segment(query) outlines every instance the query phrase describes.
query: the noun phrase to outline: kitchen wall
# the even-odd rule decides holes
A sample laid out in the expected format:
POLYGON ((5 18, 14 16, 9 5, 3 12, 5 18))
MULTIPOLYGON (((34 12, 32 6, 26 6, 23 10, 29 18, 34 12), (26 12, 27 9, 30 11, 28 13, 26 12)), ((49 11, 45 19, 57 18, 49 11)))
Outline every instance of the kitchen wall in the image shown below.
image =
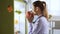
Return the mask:
POLYGON ((13 0, 0 0, 0 34, 14 34, 14 13, 13 13, 14 9, 13 7, 15 6, 13 6, 14 2, 13 0), (9 12, 8 9, 8 5, 11 5, 12 6, 13 10, 12 12, 9 12))

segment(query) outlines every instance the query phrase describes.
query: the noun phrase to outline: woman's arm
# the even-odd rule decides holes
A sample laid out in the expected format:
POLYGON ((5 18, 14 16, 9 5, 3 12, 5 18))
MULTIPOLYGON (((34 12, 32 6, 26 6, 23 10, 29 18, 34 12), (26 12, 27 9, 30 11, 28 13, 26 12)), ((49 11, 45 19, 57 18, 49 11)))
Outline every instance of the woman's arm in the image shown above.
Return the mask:
POLYGON ((38 34, 39 30, 40 31, 42 27, 42 22, 43 21, 39 20, 36 22, 38 23, 36 28, 32 31, 32 34, 38 34))

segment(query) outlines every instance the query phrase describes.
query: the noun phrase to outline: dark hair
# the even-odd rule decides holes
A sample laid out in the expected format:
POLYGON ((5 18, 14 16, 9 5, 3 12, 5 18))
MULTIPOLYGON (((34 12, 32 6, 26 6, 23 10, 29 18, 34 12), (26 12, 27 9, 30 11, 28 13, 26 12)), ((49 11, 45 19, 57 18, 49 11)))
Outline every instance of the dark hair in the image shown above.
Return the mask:
POLYGON ((46 6, 46 2, 42 1, 37 1, 33 2, 33 4, 34 7, 39 7, 41 10, 42 15, 46 17, 48 20, 48 15, 47 11, 46 6), (45 5, 45 6, 43 5, 44 3, 45 5))
POLYGON ((42 13, 44 9, 43 3, 40 1, 36 1, 34 2, 33 3, 34 8, 35 7, 39 7, 41 10, 42 13))
POLYGON ((46 9, 46 2, 42 1, 43 5, 45 4, 45 6, 44 6, 46 9))

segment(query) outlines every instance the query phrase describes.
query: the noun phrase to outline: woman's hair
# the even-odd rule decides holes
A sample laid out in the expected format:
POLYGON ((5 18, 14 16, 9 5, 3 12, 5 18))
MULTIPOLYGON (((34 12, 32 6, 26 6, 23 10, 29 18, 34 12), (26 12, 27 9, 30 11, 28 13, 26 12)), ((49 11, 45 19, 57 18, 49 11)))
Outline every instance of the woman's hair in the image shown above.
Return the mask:
POLYGON ((46 6, 46 2, 42 1, 43 4, 45 8, 43 13, 46 18, 48 19, 48 12, 46 6))
POLYGON ((48 13, 46 9, 46 2, 42 1, 35 1, 33 4, 34 7, 39 7, 43 16, 45 16, 48 20, 48 13))
POLYGON ((42 13, 44 9, 44 7, 41 1, 35 1, 33 4, 34 7, 39 7, 41 10, 42 13))

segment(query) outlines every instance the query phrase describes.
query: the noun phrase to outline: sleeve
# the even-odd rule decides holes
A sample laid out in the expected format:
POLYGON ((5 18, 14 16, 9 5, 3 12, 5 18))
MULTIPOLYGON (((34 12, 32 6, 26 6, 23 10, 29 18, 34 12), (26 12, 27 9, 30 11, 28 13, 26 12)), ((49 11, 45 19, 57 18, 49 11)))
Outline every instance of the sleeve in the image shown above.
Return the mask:
POLYGON ((30 29, 34 26, 32 26, 32 22, 30 23, 29 24, 29 30, 28 34, 29 34, 33 33, 31 32, 32 30, 30 29))
POLYGON ((44 24, 48 21, 44 18, 42 18, 38 20, 38 23, 36 29, 33 29, 35 30, 31 33, 34 34, 38 34, 44 26, 45 25, 47 24, 44 24))
POLYGON ((39 34, 37 33, 41 30, 42 26, 42 20, 41 19, 36 22, 38 23, 36 28, 35 28, 33 32, 32 30, 32 34, 39 34))

